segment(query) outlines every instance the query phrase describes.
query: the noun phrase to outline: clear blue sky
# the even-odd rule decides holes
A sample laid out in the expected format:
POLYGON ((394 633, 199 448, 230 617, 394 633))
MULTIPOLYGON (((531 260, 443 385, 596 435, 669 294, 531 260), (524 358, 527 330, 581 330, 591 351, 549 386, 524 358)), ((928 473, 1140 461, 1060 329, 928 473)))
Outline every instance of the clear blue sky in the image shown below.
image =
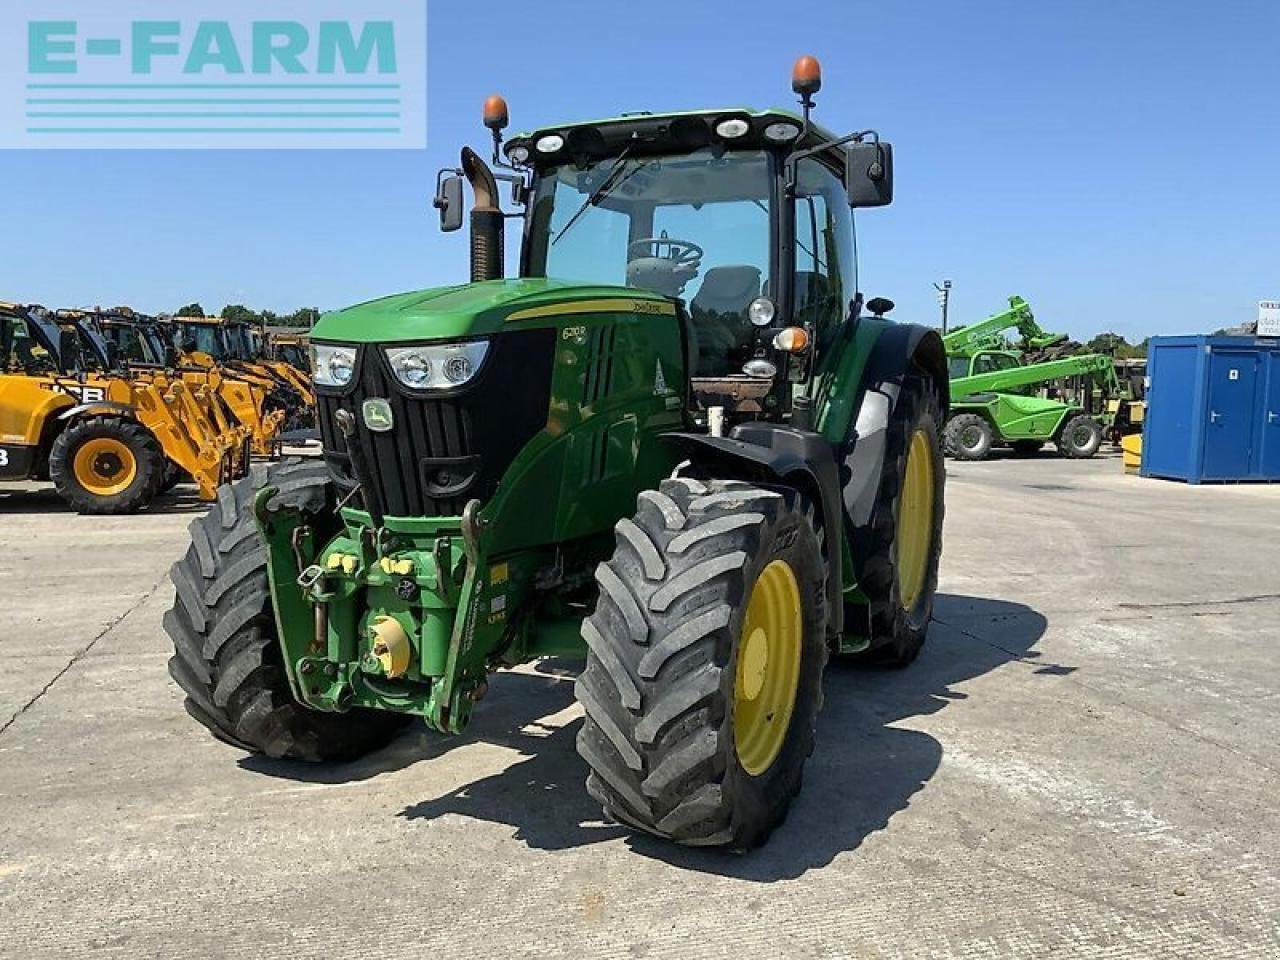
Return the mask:
POLYGON ((1280 6, 1272 0, 1057 2, 765 2, 746 0, 639 4, 573 0, 483 4, 433 0, 429 9, 429 138, 427 151, 0 152, 6 228, 0 235, 0 297, 56 306, 129 303, 152 313, 198 299, 209 309, 235 301, 282 311, 308 304, 330 309, 383 293, 456 281, 466 276, 465 238, 437 233, 429 203, 436 168, 455 163, 459 144, 486 145, 478 114, 485 94, 502 91, 511 103, 514 129, 640 109, 790 105, 789 64, 801 52, 819 55, 826 75, 817 117, 839 131, 872 125, 896 145, 896 199, 893 206, 860 215, 862 282, 865 293, 896 299, 898 319, 936 321, 932 280, 954 279, 953 319, 964 322, 996 311, 1011 292, 1025 294, 1047 326, 1080 336, 1111 328, 1130 336, 1208 330, 1254 318, 1256 299, 1280 295, 1280 6), (474 22, 488 11, 491 31, 474 22))

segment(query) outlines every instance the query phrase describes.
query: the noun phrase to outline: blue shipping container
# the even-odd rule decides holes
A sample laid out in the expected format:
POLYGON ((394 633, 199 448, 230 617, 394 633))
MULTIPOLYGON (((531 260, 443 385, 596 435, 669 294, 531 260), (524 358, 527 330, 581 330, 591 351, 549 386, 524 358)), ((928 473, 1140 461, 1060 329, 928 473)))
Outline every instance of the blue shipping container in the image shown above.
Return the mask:
POLYGON ((1180 479, 1193 483, 1233 481, 1280 481, 1280 340, 1245 337, 1180 336, 1152 338, 1149 345, 1147 410, 1144 428, 1141 475, 1180 479))

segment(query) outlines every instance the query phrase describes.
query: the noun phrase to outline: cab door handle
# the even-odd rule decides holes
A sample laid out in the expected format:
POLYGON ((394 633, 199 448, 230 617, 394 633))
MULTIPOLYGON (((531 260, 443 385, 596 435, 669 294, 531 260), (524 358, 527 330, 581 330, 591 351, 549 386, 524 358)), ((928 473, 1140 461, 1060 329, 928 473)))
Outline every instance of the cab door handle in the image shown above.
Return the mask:
POLYGON ((1215 411, 1210 411, 1210 422, 1215 423, 1222 419, 1222 415, 1215 411))

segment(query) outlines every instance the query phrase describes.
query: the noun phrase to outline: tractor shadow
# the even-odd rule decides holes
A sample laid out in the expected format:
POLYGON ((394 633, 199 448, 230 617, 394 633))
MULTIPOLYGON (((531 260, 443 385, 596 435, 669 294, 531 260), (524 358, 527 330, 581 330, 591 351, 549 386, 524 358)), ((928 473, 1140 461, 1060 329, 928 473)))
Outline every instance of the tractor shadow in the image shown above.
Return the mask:
MULTIPOLYGON (((496 742, 526 755, 501 772, 401 811, 407 819, 431 819, 454 814, 512 826, 515 838, 537 849, 558 850, 623 838, 634 851, 685 869, 763 882, 797 877, 830 863, 840 853, 856 850, 869 835, 886 828, 893 815, 906 808, 939 768, 944 745, 926 733, 895 727, 897 722, 935 713, 968 695, 951 688, 1014 661, 1039 664, 1039 654, 1032 649, 1047 628, 1044 616, 1020 603, 939 594, 929 645, 911 668, 896 672, 832 662, 825 677, 825 705, 819 719, 816 749, 805 771, 805 788, 768 844, 748 855, 681 847, 602 822, 599 807, 584 791, 585 769, 573 746, 581 715, 562 725, 542 724, 529 716, 550 719, 573 704, 572 684, 567 678, 510 673, 496 677, 489 697, 462 738, 436 739, 438 753, 470 741, 496 742)), ((1034 670, 1038 675, 1070 673, 1075 668, 1049 664, 1034 670)), ((543 662, 541 670, 555 671, 554 663, 543 662)))

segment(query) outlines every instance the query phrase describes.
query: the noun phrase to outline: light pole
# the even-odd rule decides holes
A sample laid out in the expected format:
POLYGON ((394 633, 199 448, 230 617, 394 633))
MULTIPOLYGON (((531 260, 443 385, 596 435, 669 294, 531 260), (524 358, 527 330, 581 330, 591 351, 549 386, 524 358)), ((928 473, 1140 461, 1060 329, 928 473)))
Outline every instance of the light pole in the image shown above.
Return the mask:
POLYGON ((938 292, 938 301, 941 308, 942 322, 941 331, 944 336, 948 331, 948 321, 949 299, 952 286, 952 281, 949 279, 945 279, 940 286, 936 283, 932 284, 938 292))

